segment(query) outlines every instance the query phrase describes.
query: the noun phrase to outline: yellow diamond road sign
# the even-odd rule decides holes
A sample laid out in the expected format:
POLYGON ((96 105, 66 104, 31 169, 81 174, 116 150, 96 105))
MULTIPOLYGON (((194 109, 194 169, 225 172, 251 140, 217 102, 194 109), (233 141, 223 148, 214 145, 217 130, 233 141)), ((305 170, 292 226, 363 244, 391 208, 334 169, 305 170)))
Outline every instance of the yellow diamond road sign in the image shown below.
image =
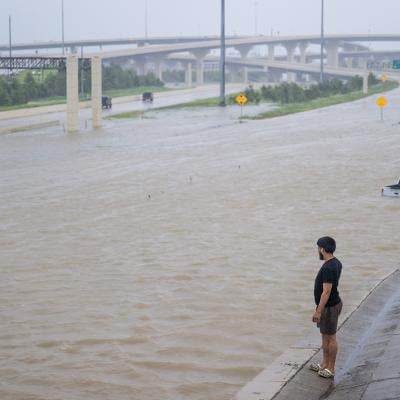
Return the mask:
POLYGON ((388 103, 387 99, 386 98, 382 96, 383 97, 379 97, 376 101, 376 104, 380 107, 385 107, 388 103))
POLYGON ((237 104, 242 105, 246 104, 248 100, 246 96, 244 94, 240 94, 236 97, 235 101, 236 99, 237 104))
POLYGON ((388 80, 388 77, 385 73, 381 75, 380 79, 383 83, 384 82, 388 80))

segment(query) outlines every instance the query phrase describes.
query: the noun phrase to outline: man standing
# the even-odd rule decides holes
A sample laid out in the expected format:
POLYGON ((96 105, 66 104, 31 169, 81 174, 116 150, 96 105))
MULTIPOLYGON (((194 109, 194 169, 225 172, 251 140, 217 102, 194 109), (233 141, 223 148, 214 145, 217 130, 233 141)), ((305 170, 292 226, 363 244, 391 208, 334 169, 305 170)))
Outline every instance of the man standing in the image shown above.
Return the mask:
POLYGON ((320 329, 322 337, 323 360, 318 364, 311 363, 310 369, 318 373, 319 376, 326 378, 333 378, 335 374, 335 365, 338 348, 336 334, 338 323, 338 318, 342 309, 342 302, 338 290, 338 286, 341 274, 342 266, 341 262, 333 255, 336 249, 336 243, 334 239, 330 237, 322 237, 317 242, 319 256, 324 262, 315 279, 314 294, 315 302, 317 307, 313 315, 312 320, 320 329))

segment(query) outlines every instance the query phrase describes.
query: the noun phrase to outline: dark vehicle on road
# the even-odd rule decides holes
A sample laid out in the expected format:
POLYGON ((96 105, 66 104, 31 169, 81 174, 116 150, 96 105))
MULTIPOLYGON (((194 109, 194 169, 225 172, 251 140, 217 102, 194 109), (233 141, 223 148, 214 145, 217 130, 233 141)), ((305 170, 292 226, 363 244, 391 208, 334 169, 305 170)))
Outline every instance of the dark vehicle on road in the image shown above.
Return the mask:
POLYGON ((113 108, 112 107, 112 98, 109 96, 102 96, 102 108, 109 109, 113 108))
POLYGON ((152 103, 154 99, 154 96, 152 92, 144 92, 142 95, 142 101, 145 102, 150 102, 152 103))

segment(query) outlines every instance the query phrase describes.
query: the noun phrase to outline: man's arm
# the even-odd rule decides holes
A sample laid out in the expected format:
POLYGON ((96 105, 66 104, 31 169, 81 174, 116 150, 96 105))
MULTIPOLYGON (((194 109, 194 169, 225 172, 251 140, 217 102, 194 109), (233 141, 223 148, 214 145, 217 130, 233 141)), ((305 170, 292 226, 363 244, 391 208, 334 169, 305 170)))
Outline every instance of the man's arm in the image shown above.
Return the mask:
POLYGON ((319 304, 313 316, 313 322, 320 322, 321 314, 325 307, 329 299, 331 293, 332 287, 332 283, 323 283, 323 292, 321 296, 319 304))

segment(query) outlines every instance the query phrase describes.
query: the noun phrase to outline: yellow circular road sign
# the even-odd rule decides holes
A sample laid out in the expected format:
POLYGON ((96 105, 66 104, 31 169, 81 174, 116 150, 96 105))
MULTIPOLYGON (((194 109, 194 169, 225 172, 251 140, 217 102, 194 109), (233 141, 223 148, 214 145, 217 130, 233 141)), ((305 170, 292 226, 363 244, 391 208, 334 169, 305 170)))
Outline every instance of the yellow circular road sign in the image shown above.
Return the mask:
POLYGON ((242 105, 246 104, 248 100, 246 96, 244 94, 240 94, 236 97, 235 101, 236 99, 237 104, 242 105))
POLYGON ((384 97, 382 97, 384 96, 380 97, 376 100, 376 104, 380 107, 384 107, 388 104, 388 100, 384 97))

